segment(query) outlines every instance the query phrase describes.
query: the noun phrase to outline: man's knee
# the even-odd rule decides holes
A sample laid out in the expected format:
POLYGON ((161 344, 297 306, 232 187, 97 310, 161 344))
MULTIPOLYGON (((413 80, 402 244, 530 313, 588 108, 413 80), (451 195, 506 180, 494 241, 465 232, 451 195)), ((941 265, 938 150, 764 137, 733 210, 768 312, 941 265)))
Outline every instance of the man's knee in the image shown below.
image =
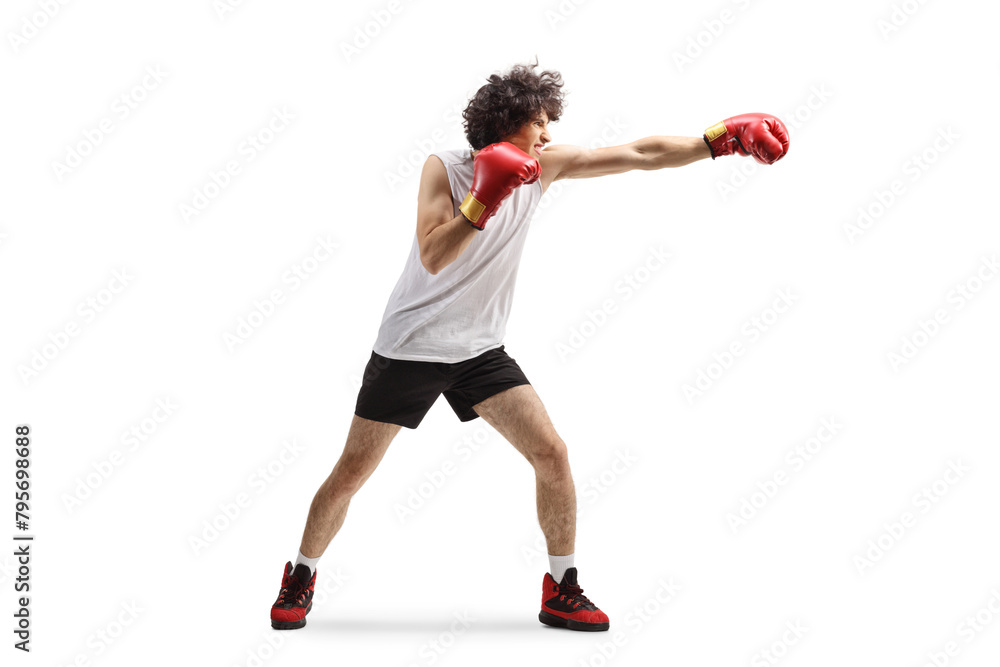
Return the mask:
POLYGON ((568 449, 562 439, 557 436, 551 436, 541 441, 532 451, 531 462, 537 472, 548 475, 561 475, 569 473, 568 449))
POLYGON ((358 491, 373 471, 373 467, 365 457, 350 455, 345 453, 338 461, 333 470, 331 477, 330 493, 338 497, 351 497, 358 491))

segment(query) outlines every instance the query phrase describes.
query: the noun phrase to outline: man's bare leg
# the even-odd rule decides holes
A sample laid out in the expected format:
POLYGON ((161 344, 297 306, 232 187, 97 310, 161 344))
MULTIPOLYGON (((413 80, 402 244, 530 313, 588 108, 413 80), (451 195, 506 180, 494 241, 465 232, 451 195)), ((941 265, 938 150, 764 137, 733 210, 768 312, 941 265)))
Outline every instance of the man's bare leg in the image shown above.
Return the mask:
POLYGON ((375 470, 401 426, 364 419, 355 415, 352 421, 344 450, 329 476, 320 487, 313 499, 300 546, 301 553, 308 558, 317 558, 322 555, 343 524, 350 500, 375 470))
POLYGON ((556 432, 542 403, 531 385, 521 385, 503 391, 473 406, 474 410, 516 448, 534 468, 536 477, 536 500, 539 523, 546 539, 549 554, 557 557, 574 553, 576 518, 576 495, 569 464, 567 447, 556 432))
POLYGON ((542 603, 538 618, 545 625, 573 630, 607 631, 610 626, 609 617, 584 595, 578 581, 576 567, 570 564, 574 550, 576 519, 576 496, 569 465, 566 445, 556 432, 538 396, 530 385, 520 385, 501 392, 473 406, 474 410, 507 439, 533 466, 536 476, 536 493, 539 522, 546 539, 551 569, 542 580, 542 603))

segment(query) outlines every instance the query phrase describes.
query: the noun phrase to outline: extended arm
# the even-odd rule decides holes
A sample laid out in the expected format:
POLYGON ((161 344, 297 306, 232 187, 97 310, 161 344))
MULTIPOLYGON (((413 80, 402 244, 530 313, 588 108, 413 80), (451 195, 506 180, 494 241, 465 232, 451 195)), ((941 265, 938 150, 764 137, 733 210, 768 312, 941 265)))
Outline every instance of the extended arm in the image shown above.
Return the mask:
POLYGON ((651 136, 624 145, 592 149, 567 145, 554 145, 545 149, 542 156, 543 177, 547 177, 548 182, 566 178, 588 178, 621 173, 637 169, 650 170, 683 166, 702 159, 734 154, 752 156, 760 163, 771 164, 784 156, 788 148, 787 130, 778 118, 762 114, 745 114, 727 119, 709 128, 702 137, 651 136))
POLYGON ((568 145, 555 145, 545 148, 541 158, 543 173, 556 173, 554 180, 570 178, 589 178, 622 173, 636 169, 649 170, 683 166, 699 160, 711 157, 711 152, 705 142, 699 137, 651 136, 618 146, 591 149, 568 145))

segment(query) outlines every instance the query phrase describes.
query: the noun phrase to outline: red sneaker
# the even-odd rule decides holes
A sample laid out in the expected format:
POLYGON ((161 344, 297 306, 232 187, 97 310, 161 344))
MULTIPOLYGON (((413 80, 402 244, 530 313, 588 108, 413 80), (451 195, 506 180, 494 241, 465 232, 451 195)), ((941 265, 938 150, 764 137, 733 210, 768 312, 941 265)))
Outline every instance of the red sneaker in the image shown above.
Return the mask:
POLYGON ((539 614, 539 619, 542 623, 550 626, 582 631, 605 631, 609 629, 609 617, 599 609, 583 593, 583 589, 577 584, 577 570, 574 566, 566 571, 561 582, 557 584, 550 574, 546 573, 543 580, 542 609, 539 614))
POLYGON ((272 627, 276 629, 297 629, 306 625, 305 615, 311 610, 316 578, 315 571, 310 578, 308 566, 299 563, 293 571, 290 560, 285 566, 279 595, 271 609, 270 615, 272 627))

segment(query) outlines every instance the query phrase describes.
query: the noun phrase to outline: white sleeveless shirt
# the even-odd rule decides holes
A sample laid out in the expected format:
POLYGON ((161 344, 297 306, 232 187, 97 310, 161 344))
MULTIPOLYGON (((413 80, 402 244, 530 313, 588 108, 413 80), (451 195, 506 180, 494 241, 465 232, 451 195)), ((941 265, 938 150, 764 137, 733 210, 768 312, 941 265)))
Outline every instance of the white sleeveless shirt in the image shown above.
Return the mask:
MULTIPOLYGON (((516 276, 529 223, 542 194, 541 180, 518 187, 505 199, 482 231, 477 232, 469 245, 457 259, 434 276, 422 266, 416 232, 404 269, 389 299, 373 349, 378 354, 391 359, 452 363, 467 360, 502 345, 516 281, 516 276)), ((455 215, 460 215, 459 207, 471 187, 475 165, 469 148, 432 153, 443 161, 449 179, 455 215)))

